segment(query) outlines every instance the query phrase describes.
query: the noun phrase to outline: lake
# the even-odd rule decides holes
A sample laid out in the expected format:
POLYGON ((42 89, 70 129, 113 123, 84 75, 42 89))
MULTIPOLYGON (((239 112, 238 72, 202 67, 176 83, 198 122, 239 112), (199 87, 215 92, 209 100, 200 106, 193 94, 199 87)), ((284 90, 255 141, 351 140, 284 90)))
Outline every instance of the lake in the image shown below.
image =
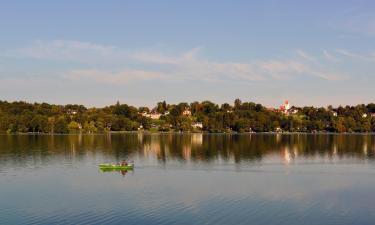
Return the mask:
POLYGON ((86 135, 0 135, 0 224, 184 224, 311 224, 315 225, 322 224, 375 224, 375 135, 342 135, 312 134, 242 134, 238 135, 218 134, 153 134, 129 133, 125 134, 86 135), (121 171, 103 172, 98 169, 98 164, 108 162, 118 162, 124 159, 135 162, 134 171, 121 171))

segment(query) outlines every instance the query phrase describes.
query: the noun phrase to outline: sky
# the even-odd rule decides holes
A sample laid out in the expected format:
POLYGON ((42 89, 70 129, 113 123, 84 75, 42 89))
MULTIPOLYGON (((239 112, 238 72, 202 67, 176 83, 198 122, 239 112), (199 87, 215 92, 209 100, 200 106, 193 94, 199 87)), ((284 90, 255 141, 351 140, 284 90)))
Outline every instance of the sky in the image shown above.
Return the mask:
POLYGON ((137 106, 153 106, 159 101, 165 100, 170 103, 210 100, 220 104, 226 102, 232 103, 236 98, 276 107, 287 99, 292 105, 303 106, 352 105, 375 102, 374 84, 375 80, 375 1, 349 0, 294 0, 223 1, 219 0, 174 0, 134 1, 70 0, 60 1, 54 0, 12 1, 0 0, 0 99, 10 101, 45 102, 59 104, 81 104, 99 107, 112 104, 118 101, 137 106))

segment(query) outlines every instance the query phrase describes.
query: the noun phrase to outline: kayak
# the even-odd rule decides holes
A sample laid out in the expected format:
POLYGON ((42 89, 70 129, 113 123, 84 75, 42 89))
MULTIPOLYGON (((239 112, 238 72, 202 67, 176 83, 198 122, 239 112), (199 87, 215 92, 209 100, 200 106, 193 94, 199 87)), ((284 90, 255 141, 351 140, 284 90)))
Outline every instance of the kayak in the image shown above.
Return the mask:
POLYGON ((117 168, 100 168, 99 170, 102 172, 121 172, 121 173, 125 172, 125 173, 129 171, 133 171, 133 168, 126 169, 120 168, 121 169, 117 168))
POLYGON ((125 166, 114 164, 100 164, 99 167, 101 169, 106 169, 121 170, 130 170, 134 168, 134 166, 135 165, 131 164, 125 166))

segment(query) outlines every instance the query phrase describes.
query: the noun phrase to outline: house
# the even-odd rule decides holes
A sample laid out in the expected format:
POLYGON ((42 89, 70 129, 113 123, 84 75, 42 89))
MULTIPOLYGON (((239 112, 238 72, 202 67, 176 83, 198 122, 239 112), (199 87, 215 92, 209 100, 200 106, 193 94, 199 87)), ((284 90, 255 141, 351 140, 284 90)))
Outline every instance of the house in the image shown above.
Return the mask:
POLYGON ((158 113, 154 112, 156 113, 151 113, 150 116, 151 119, 160 119, 160 118, 162 114, 158 113))
POLYGON ((288 112, 292 114, 296 114, 300 111, 298 109, 293 106, 288 112))
POLYGON ((141 114, 142 116, 147 117, 153 119, 160 119, 160 118, 162 114, 158 113, 154 111, 150 113, 146 112, 142 112, 141 114))
POLYGON ((138 113, 145 117, 150 117, 148 116, 149 114, 149 113, 145 111, 140 113, 138 113))
POLYGON ((280 127, 276 127, 275 131, 279 133, 280 132, 282 132, 282 129, 280 127))
POLYGON ((70 108, 67 112, 68 115, 76 115, 78 112, 76 110, 72 110, 70 108))
POLYGON ((201 122, 194 122, 190 125, 194 128, 196 129, 200 128, 198 129, 203 129, 203 123, 201 122))
POLYGON ((187 109, 186 109, 181 113, 185 116, 191 116, 191 111, 187 109))

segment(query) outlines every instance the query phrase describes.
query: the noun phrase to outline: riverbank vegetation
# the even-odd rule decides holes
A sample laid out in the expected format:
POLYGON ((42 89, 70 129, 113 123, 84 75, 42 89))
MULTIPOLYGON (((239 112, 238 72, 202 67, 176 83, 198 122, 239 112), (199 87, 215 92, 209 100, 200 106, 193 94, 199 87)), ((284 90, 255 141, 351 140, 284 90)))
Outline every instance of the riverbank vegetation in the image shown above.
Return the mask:
POLYGON ((232 105, 227 103, 219 105, 209 101, 173 104, 168 104, 164 101, 157 103, 156 107, 151 109, 146 107, 136 107, 119 103, 101 108, 87 108, 82 105, 58 105, 43 103, 12 102, 0 101, 0 133, 25 133, 29 132, 48 133, 99 133, 115 131, 135 131, 139 130, 156 131, 183 131, 232 132, 362 132, 375 132, 375 104, 363 104, 355 106, 347 106, 320 108, 307 106, 303 107, 290 107, 290 109, 270 109, 252 102, 242 102, 237 98, 232 105))

